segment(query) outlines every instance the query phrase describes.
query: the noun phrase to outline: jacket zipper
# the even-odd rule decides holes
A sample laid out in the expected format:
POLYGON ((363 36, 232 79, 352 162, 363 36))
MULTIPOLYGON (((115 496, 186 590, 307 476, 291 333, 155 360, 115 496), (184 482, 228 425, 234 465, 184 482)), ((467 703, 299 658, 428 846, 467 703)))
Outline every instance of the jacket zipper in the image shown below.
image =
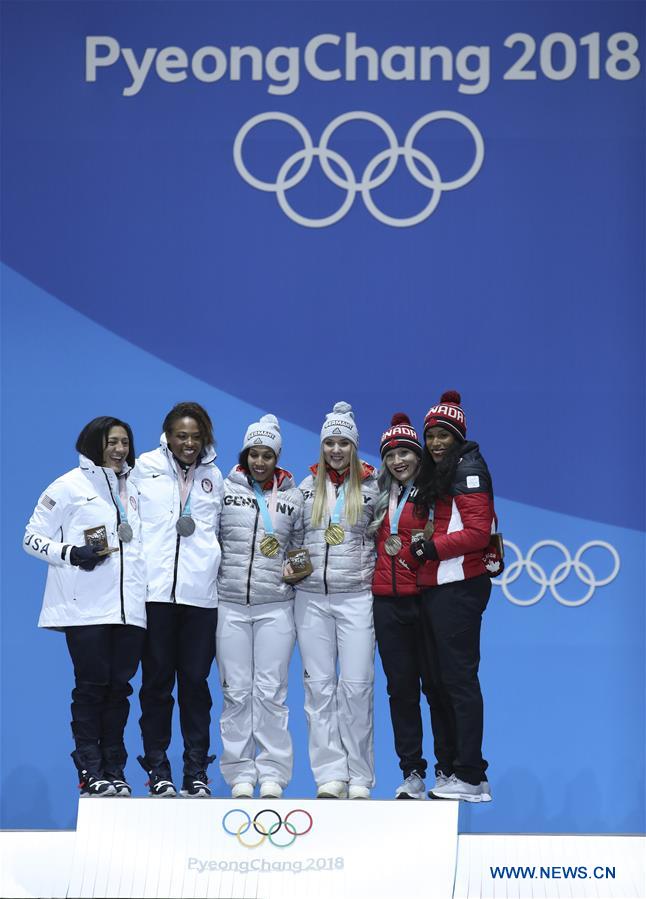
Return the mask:
POLYGON ((174 565, 173 579, 171 591, 170 601, 174 603, 176 602, 175 592, 178 573, 178 564, 181 536, 178 532, 176 540, 176 545, 174 565))
POLYGON ((391 557, 392 574, 392 578, 393 596, 397 596, 396 574, 395 565, 395 557, 391 557))
POLYGON ((255 542, 259 517, 259 508, 256 508, 256 512, 252 542, 252 547, 248 573, 247 590, 247 598, 246 603, 250 605, 250 588, 252 567, 255 553, 255 542))
MULTIPOLYGON (((123 549, 123 543, 117 535, 119 542, 120 572, 120 614, 122 623, 126 625, 125 609, 123 587, 124 568, 123 549)), ((108 477, 104 470, 103 473, 107 483, 112 501, 116 511, 117 519, 117 529, 122 521, 121 520, 119 508, 115 501, 108 477)))
POLYGON ((324 586, 325 590, 325 594, 328 594, 327 574, 328 558, 330 546, 326 541, 325 559, 323 577, 324 586))

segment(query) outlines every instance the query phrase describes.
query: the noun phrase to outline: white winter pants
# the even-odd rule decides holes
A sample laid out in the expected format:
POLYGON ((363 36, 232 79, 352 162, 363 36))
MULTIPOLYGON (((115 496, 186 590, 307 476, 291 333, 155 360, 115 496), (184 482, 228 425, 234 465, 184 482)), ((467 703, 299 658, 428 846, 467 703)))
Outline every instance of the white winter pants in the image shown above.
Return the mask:
POLYGON ((295 641, 293 605, 292 601, 247 605, 220 601, 216 639, 216 651, 224 703, 220 724, 223 749, 220 764, 223 777, 230 786, 242 782, 273 781, 285 787, 291 779, 293 760, 292 743, 288 728, 288 710, 285 703, 287 693, 289 664, 295 641))
POLYGON ((374 786, 373 717, 373 696, 375 643, 371 593, 315 594, 296 589, 294 612, 299 646, 304 668, 305 711, 309 730, 309 752, 312 771, 317 785, 336 780, 369 787, 374 786))

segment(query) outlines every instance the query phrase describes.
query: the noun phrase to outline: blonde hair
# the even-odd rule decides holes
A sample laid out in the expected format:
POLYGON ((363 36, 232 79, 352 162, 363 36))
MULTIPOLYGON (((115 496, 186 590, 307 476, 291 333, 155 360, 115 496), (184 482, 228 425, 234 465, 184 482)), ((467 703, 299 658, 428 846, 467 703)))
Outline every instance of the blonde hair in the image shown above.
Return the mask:
MULTIPOLYGON (((351 444, 351 452, 348 476, 344 482, 346 486, 343 520, 351 527, 357 524, 363 512, 363 499, 361 488, 363 468, 354 444, 351 444)), ((321 527, 329 516, 326 485, 327 475, 326 465, 323 448, 322 443, 317 472, 314 498, 312 510, 312 527, 321 527)))

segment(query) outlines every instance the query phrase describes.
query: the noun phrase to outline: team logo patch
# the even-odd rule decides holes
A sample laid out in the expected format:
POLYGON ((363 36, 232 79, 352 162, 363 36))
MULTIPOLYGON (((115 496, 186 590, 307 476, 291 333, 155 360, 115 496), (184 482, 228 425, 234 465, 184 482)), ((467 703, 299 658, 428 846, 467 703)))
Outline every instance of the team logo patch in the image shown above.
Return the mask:
POLYGON ((212 493, 213 485, 210 479, 204 478, 201 482, 202 489, 207 493, 212 493))
POLYGON ((131 495, 129 499, 131 507, 136 511, 137 507, 137 501, 135 497, 131 495))

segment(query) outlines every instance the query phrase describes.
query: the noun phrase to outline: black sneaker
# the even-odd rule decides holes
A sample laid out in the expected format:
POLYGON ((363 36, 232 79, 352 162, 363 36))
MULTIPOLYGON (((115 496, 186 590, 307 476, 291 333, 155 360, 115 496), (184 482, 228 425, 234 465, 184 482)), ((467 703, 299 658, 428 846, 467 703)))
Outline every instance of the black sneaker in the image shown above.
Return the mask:
POLYGON ((107 797, 116 795, 116 790, 112 782, 107 779, 95 777, 84 769, 79 772, 80 779, 79 784, 82 797, 107 797))
POLYGON ((205 771, 200 771, 193 774, 184 774, 181 792, 181 796, 189 798, 205 798, 211 796, 211 792, 208 786, 209 781, 205 771))
POLYGON ((144 756, 138 756, 138 760, 142 766, 149 774, 149 779, 146 784, 152 797, 167 798, 177 797, 177 790, 171 778, 170 764, 166 763, 158 768, 150 768, 144 756))
POLYGON ((105 771, 105 776, 106 780, 110 781, 115 789, 115 795, 119 797, 131 797, 132 793, 132 789, 125 779, 124 774, 122 770, 118 770, 114 772, 105 771))

